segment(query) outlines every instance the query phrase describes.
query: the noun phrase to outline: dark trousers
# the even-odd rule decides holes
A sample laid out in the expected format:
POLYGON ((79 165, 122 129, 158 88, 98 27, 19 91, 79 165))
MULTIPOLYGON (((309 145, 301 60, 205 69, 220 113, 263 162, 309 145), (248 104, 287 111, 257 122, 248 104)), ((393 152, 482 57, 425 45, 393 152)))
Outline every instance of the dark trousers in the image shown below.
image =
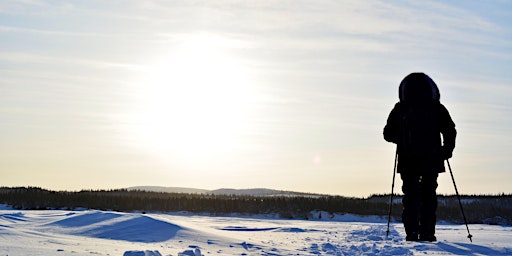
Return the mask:
POLYGON ((434 173, 432 174, 423 175, 415 174, 401 174, 401 178, 403 182, 402 190, 404 194, 402 202, 403 206, 402 220, 403 220, 405 230, 408 236, 416 236, 418 235, 426 237, 432 236, 435 234, 437 199, 436 190, 438 185, 437 182, 438 173, 434 173))

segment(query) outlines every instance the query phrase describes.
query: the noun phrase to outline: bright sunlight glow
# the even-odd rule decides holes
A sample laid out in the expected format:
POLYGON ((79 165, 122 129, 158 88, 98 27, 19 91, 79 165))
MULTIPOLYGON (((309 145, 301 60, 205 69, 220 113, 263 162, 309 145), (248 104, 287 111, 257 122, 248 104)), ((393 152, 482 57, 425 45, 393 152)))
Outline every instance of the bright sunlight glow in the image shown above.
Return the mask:
POLYGON ((250 115, 252 94, 250 90, 250 81, 239 60, 227 53, 223 48, 223 42, 221 38, 207 35, 198 35, 191 37, 187 37, 178 48, 165 56, 153 66, 144 82, 140 87, 141 102, 138 132, 143 144, 160 154, 172 153, 182 158, 195 159, 208 158, 235 148, 241 134, 247 126, 246 118, 250 115))

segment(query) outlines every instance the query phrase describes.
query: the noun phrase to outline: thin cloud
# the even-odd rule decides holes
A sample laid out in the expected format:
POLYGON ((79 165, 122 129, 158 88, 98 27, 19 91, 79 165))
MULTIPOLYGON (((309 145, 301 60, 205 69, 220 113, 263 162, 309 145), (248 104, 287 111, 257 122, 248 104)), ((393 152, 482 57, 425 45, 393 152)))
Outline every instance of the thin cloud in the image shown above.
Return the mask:
MULTIPOLYGON (((389 112, 397 100, 398 83, 408 73, 416 71, 427 72, 440 85, 443 97, 461 131, 460 142, 477 151, 479 146, 490 149, 482 157, 490 157, 492 150, 488 145, 499 144, 508 136, 510 105, 507 95, 511 95, 510 86, 511 33, 506 2, 476 3, 439 2, 329 1, 226 1, 108 1, 101 2, 3 1, 0 10, 2 17, 0 35, 7 39, 0 41, 0 114, 5 121, 45 126, 50 130, 30 132, 35 136, 51 136, 58 141, 60 132, 72 129, 72 134, 106 148, 115 148, 119 141, 123 142, 122 147, 142 151, 134 140, 133 127, 139 125, 137 117, 142 92, 148 88, 145 77, 150 76, 161 60, 169 57, 191 38, 204 36, 217 52, 224 53, 246 69, 255 93, 251 105, 256 114, 247 116, 247 129, 239 131, 240 149, 219 162, 228 163, 235 155, 241 158, 237 162, 251 182, 261 182, 254 173, 292 173, 297 169, 303 170, 305 179, 309 178, 306 168, 297 163, 305 155, 310 160, 317 154, 332 160, 323 162, 320 177, 336 177, 335 171, 342 167, 355 173, 365 169, 379 169, 380 161, 359 163, 371 154, 373 159, 384 159, 377 153, 393 147, 381 139, 381 131, 389 112), (350 152, 350 159, 337 159, 342 152, 350 152), (497 131, 498 136, 483 136, 490 130, 497 131)), ((156 168, 154 163, 146 162, 149 152, 115 160, 98 160, 94 165, 105 169, 131 161, 140 162, 139 168, 156 168)), ((23 139, 13 125, 9 139, 15 144, 23 139)), ((131 165, 126 170, 112 171, 114 177, 125 171, 139 173, 131 165)), ((170 166, 161 166, 154 170, 155 174, 169 172, 170 166)), ((195 160, 183 164, 196 169, 195 160)), ((72 153, 81 164, 81 152, 72 153)), ((346 193, 339 188, 332 188, 333 193, 346 193)), ((309 184, 312 191, 319 188, 319 184, 309 184)), ((506 152, 510 145, 505 143, 500 148, 506 152)), ((26 169, 24 177, 30 177, 30 171, 26 169)), ((365 183, 358 178, 351 183, 365 183)), ((85 157, 97 154, 91 151, 85 157)), ((223 169, 220 165, 211 168, 223 169)))

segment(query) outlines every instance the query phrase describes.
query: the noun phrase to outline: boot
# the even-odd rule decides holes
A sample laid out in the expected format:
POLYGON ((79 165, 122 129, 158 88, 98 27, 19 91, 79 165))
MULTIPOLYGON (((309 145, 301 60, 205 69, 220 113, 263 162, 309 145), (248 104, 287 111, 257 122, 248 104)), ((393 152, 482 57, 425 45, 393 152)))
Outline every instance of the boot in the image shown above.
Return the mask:
POLYGON ((421 235, 420 234, 418 242, 419 241, 429 242, 433 242, 437 241, 437 239, 435 235, 421 235))
POLYGON ((418 234, 414 232, 411 233, 406 235, 406 241, 419 241, 418 234))

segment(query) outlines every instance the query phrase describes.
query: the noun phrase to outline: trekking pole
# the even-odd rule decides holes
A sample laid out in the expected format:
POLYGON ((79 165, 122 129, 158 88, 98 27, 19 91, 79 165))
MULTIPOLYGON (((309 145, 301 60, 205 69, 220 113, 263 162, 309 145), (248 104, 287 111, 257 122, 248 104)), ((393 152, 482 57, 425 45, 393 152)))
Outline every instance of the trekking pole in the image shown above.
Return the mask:
POLYGON ((463 208, 460 197, 455 181, 452 170, 449 162, 448 159, 446 160, 449 168, 450 173, 453 183, 460 207, 461 211, 465 224, 468 234, 467 239, 468 237, 471 243, 472 241, 472 236, 470 233, 467 221, 463 208))
POLYGON ((394 166, 392 182, 392 185, 390 199, 389 209, 387 227, 386 233, 386 237, 387 239, 390 231, 390 224, 391 216, 393 201, 394 190, 395 178, 396 171, 397 165, 398 148, 398 144, 397 146, 395 155, 394 166))

